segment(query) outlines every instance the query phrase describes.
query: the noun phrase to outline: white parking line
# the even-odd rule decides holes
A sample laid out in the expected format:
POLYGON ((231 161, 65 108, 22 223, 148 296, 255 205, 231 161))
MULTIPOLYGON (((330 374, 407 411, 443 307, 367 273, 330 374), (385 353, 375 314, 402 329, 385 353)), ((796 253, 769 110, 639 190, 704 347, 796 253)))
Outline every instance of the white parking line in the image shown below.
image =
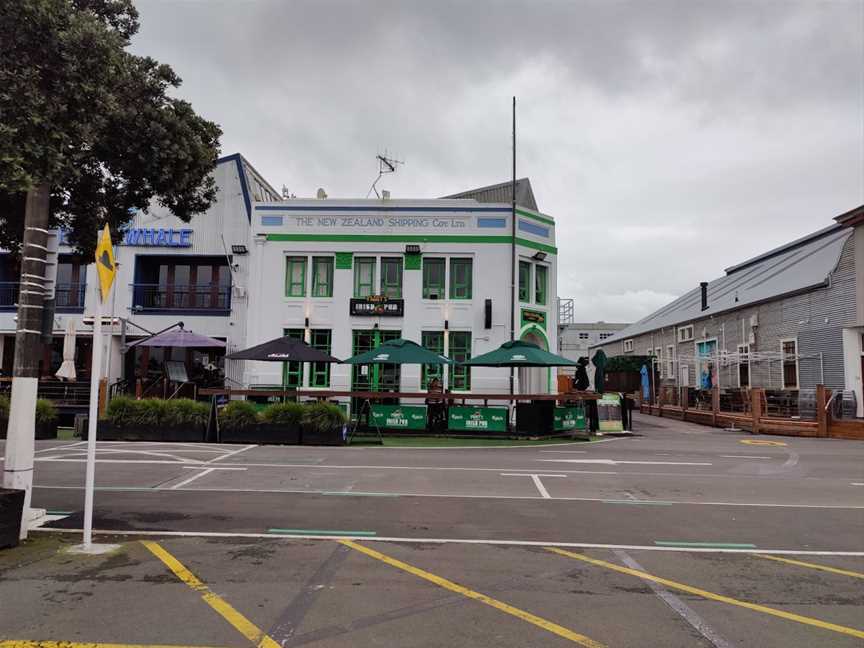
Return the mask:
POLYGON ((579 453, 584 454, 588 452, 586 451, 574 451, 554 450, 542 450, 539 452, 544 453, 579 453))
POLYGON ((693 466, 710 466, 714 464, 706 462, 679 462, 657 461, 622 460, 606 459, 538 459, 538 461, 551 462, 559 462, 589 464, 614 465, 670 465, 693 466))
MULTIPOLYGON (((649 545, 633 545, 544 541, 476 539, 376 536, 362 539, 366 542, 460 544, 514 546, 579 548, 590 549, 611 549, 681 553, 714 553, 753 554, 753 549, 708 548, 704 547, 672 547, 649 545)), ((301 539, 331 541, 342 539, 357 539, 356 536, 289 535, 269 533, 212 532, 145 530, 101 530, 93 529, 94 534, 123 536, 180 537, 255 538, 279 538, 289 541, 301 539)), ((760 548, 758 552, 779 555, 826 556, 864 557, 864 551, 848 551, 781 549, 760 548)), ((34 531, 55 533, 78 534, 82 533, 82 529, 63 529, 42 527, 34 531)))
MULTIPOLYGON (((766 508, 787 508, 845 510, 864 510, 864 506, 856 505, 816 504, 797 504, 750 502, 647 500, 635 500, 641 504, 743 507, 766 508)), ((534 496, 459 494, 443 494, 394 491, 390 492, 368 493, 377 496, 384 495, 402 497, 411 497, 463 499, 537 500, 542 498, 534 496)), ((310 489, 235 488, 207 488, 181 489, 191 491, 236 494, 236 493, 325 495, 335 492, 331 490, 310 489)), ((96 489, 105 492, 122 492, 133 491, 157 493, 163 493, 168 490, 145 487, 101 486, 96 489)), ((590 502, 609 503, 614 501, 607 498, 570 497, 550 497, 554 501, 590 502)), ((53 485, 41 485, 34 485, 34 489, 55 490, 83 490, 83 486, 53 485)), ((201 468, 207 467, 202 463, 201 468)))
POLYGON ((501 476, 510 476, 531 477, 542 498, 551 499, 550 495, 541 481, 539 477, 555 477, 562 478, 567 476, 563 474, 548 474, 526 473, 501 473, 501 476))
POLYGON ((247 470, 244 468, 233 468, 211 467, 202 469, 200 467, 184 466, 185 469, 201 470, 201 472, 175 485, 170 487, 168 490, 176 490, 181 488, 200 478, 217 470, 231 471, 241 470, 239 471, 247 470))
POLYGON ((175 490, 182 487, 187 485, 196 480, 214 471, 216 468, 207 468, 185 480, 180 482, 175 485, 170 487, 170 490, 175 490))
MULTIPOLYGON (((736 648, 723 638, 710 626, 690 607, 684 601, 661 585, 653 581, 646 580, 646 585, 663 601, 716 648, 736 648)), ((613 551, 623 563, 629 568, 644 572, 647 571, 623 550, 617 549, 613 551)))
MULTIPOLYGON (((80 445, 87 442, 82 441, 76 443, 53 446, 46 448, 39 449, 34 451, 34 455, 35 454, 46 452, 58 451, 62 451, 68 448, 72 448, 80 445)), ((6 456, 0 456, 0 461, 4 460, 6 456)))
POLYGON ((221 460, 238 454, 249 450, 258 446, 252 444, 236 450, 232 451, 210 460, 205 463, 213 463, 221 460))

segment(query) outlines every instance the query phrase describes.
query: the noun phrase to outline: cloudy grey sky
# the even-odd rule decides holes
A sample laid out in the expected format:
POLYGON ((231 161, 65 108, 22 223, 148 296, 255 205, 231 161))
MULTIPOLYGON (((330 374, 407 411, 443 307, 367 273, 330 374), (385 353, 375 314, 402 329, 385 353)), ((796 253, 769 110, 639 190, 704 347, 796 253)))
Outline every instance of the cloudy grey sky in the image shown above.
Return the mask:
POLYGON ((331 197, 364 197, 378 170, 373 156, 385 147, 407 163, 380 185, 399 197, 433 197, 510 179, 510 97, 518 98, 518 175, 530 176, 540 209, 556 218, 559 251, 559 297, 574 297, 578 320, 633 321, 745 258, 830 224, 832 217, 864 201, 864 0, 809 1, 529 1, 305 2, 238 0, 137 0, 143 26, 132 49, 171 64, 185 81, 179 94, 192 102, 198 112, 223 125, 223 153, 242 152, 273 185, 307 197, 323 186, 331 197))

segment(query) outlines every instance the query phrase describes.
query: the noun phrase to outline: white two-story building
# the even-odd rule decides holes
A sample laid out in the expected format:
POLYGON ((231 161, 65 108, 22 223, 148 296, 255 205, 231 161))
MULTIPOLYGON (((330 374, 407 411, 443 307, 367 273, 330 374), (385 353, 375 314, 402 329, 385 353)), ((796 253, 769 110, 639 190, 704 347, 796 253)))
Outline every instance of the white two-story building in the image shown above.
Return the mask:
MULTIPOLYGON (((511 204, 482 203, 473 197, 424 200, 292 200, 254 204, 251 264, 248 300, 255 307, 249 311, 247 342, 253 344, 284 334, 297 336, 341 359, 365 351, 388 339, 407 338, 461 361, 492 350, 511 338, 511 304, 515 319, 515 336, 556 352, 557 340, 555 224, 551 218, 531 209, 518 207, 515 239, 517 299, 511 302, 511 204)), ((509 390, 509 370, 465 367, 442 372, 433 368, 408 365, 400 367, 311 366, 304 373, 299 365, 280 366, 266 363, 246 363, 243 382, 250 384, 276 384, 338 390, 388 389, 412 392, 425 389, 429 379, 440 373, 448 389, 481 392, 503 392, 509 390)), ((549 370, 530 370, 521 375, 522 391, 548 391, 551 383, 549 370)))

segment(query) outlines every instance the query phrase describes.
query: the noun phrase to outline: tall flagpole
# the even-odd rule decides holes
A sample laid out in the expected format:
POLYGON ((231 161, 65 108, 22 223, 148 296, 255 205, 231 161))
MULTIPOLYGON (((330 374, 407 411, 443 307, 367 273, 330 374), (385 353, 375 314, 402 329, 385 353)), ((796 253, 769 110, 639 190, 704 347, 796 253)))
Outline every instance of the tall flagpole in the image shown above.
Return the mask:
MULTIPOLYGON (((512 173, 511 196, 511 286, 510 295, 511 299, 510 318, 510 341, 515 341, 516 295, 516 180, 516 96, 512 97, 512 173)), ((514 395, 514 368, 511 366, 509 383, 510 389, 510 394, 514 395)))

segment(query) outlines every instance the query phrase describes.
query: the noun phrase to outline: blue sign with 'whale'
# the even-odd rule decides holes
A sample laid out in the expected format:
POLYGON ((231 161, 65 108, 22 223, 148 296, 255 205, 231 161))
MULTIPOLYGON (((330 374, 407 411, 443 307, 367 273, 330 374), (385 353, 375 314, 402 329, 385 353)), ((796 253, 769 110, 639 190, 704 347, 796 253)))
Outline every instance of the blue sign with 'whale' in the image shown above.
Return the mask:
MULTIPOLYGON (((123 238, 119 245, 139 247, 172 247, 185 248, 192 247, 192 229, 154 228, 130 228, 123 231, 123 238)), ((59 229, 59 245, 69 245, 68 230, 59 229)))

